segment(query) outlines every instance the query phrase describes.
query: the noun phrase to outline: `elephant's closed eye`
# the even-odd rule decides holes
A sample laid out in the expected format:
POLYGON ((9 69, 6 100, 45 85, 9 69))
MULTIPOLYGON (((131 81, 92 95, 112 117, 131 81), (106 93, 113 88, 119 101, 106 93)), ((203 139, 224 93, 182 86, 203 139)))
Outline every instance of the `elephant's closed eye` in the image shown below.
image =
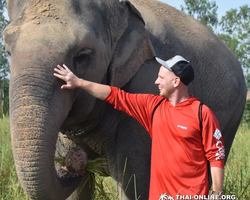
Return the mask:
POLYGON ((10 55, 11 57, 11 53, 9 48, 7 44, 5 47, 5 50, 9 57, 10 55))
POLYGON ((84 55, 90 55, 92 52, 92 50, 88 48, 83 48, 85 49, 82 49, 78 52, 76 57, 78 57, 84 55))
POLYGON ((11 57, 11 53, 8 51, 6 51, 9 57, 10 55, 11 57))
POLYGON ((83 50, 79 51, 74 59, 74 63, 76 66, 77 67, 83 65, 81 64, 87 65, 89 63, 92 52, 92 50, 90 49, 81 49, 83 50))

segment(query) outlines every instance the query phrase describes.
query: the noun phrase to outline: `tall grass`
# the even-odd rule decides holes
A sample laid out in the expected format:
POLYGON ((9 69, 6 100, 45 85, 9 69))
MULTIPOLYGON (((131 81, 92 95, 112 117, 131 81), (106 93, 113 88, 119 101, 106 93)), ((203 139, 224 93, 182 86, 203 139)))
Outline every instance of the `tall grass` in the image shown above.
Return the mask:
POLYGON ((9 124, 9 118, 5 117, 2 119, 0 119, 0 200, 28 200, 28 198, 24 193, 22 188, 21 187, 17 177, 15 169, 14 162, 11 145, 10 131, 9 124))
POLYGON ((238 130, 231 149, 229 155, 226 166, 225 167, 224 190, 226 194, 236 195, 236 199, 239 200, 250 200, 250 129, 248 124, 242 124, 239 128, 238 130))
MULTIPOLYGON (((247 125, 243 124, 240 127, 237 133, 231 149, 225 169, 224 190, 226 194, 236 195, 236 199, 241 200, 250 200, 250 133, 250 129, 247 125)), ((9 118, 0 119, 0 200, 26 200, 30 199, 24 194, 16 175, 13 157, 11 147, 10 135, 9 122, 9 118)), ((95 185, 96 189, 92 199, 99 200, 117 200, 118 198, 115 187, 113 181, 110 177, 104 178, 99 176, 95 176, 97 181, 95 185)))

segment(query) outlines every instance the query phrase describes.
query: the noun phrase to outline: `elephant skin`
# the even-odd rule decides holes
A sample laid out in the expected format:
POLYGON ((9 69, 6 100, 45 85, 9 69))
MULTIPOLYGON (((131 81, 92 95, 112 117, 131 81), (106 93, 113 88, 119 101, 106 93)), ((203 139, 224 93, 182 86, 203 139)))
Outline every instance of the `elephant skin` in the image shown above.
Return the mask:
POLYGON ((30 0, 8 0, 7 4, 10 21, 3 34, 6 49, 9 55, 11 69, 10 82, 10 121, 13 152, 17 173, 22 186, 31 199, 51 200, 72 199, 91 199, 92 189, 85 187, 78 196, 75 192, 85 177, 76 173, 60 172, 61 167, 53 161, 56 153, 66 154, 72 147, 77 146, 87 153, 89 159, 106 158, 109 170, 109 174, 118 184, 126 199, 135 199, 134 181, 130 181, 130 177, 136 177, 136 191, 141 200, 148 199, 150 167, 151 140, 149 135, 137 121, 102 101, 95 99, 84 91, 79 89, 69 90, 61 90, 62 81, 53 76, 53 70, 57 64, 66 64, 79 77, 92 81, 118 87, 132 93, 147 93, 160 94, 154 83, 160 66, 154 59, 155 54, 163 59, 168 59, 178 54, 183 56, 192 63, 196 77, 189 87, 189 92, 199 98, 213 110, 219 122, 225 143, 227 157, 242 116, 246 99, 246 87, 240 63, 224 43, 207 28, 197 21, 183 13, 163 3, 151 0, 133 0, 129 1, 107 0, 30 0), (59 132, 63 133, 64 139, 58 139, 59 132))

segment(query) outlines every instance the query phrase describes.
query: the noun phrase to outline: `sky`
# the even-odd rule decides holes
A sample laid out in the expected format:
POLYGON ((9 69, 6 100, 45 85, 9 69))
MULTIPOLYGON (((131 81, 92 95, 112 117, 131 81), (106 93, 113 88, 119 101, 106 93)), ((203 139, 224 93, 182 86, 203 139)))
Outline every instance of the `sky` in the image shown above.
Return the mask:
MULTIPOLYGON (((215 0, 216 3, 218 7, 217 14, 218 12, 218 19, 220 20, 222 16, 223 16, 227 13, 225 12, 228 11, 231 9, 235 9, 235 8, 239 9, 242 6, 248 4, 250 7, 250 0, 215 0)), ((180 5, 185 5, 184 0, 157 0, 166 3, 171 6, 175 7, 177 9, 181 10, 180 5)), ((212 0, 210 0, 211 3, 212 0)))

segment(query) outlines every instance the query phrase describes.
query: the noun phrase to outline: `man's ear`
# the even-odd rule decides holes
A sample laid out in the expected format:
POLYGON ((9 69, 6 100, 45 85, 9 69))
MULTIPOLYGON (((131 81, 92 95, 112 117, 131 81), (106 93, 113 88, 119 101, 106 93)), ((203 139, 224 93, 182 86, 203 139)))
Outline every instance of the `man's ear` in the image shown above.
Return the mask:
POLYGON ((174 83, 174 87, 178 87, 181 83, 181 82, 180 78, 176 76, 173 81, 174 83))
POLYGON ((145 27, 145 23, 140 13, 129 1, 121 2, 121 4, 123 7, 122 11, 125 12, 124 16, 120 20, 117 27, 113 30, 118 30, 123 33, 116 39, 116 43, 114 47, 113 55, 112 60, 110 64, 108 73, 109 77, 109 84, 120 88, 130 81, 132 77, 136 74, 139 69, 147 60, 154 59, 155 53, 152 45, 147 31, 145 27), (123 30, 121 30, 120 24, 126 24, 126 27, 122 26, 123 30), (126 21, 126 23, 123 22, 126 21))

